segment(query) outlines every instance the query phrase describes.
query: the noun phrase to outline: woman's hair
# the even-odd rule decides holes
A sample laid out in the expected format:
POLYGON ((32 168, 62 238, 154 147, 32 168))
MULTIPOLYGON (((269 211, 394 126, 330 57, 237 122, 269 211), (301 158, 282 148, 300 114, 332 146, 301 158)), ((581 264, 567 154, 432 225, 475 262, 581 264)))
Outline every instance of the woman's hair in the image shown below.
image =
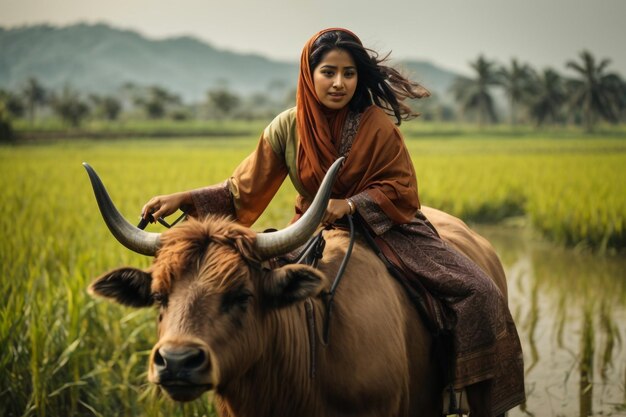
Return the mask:
POLYGON ((327 52, 336 49, 347 51, 353 59, 357 68, 358 81, 355 93, 349 104, 351 110, 361 112, 367 107, 374 104, 382 108, 389 114, 395 116, 398 125, 404 120, 408 120, 418 115, 412 111, 410 107, 402 102, 408 98, 415 99, 430 95, 426 89, 400 74, 396 69, 382 64, 387 61, 389 54, 379 60, 377 52, 364 47, 358 39, 351 34, 340 30, 333 30, 322 34, 314 41, 309 57, 310 71, 313 72, 327 52))

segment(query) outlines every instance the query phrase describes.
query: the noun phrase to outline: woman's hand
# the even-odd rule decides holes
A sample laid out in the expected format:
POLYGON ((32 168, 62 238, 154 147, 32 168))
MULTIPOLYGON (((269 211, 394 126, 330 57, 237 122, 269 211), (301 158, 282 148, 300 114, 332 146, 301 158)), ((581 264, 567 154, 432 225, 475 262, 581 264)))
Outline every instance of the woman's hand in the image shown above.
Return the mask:
POLYGON ((165 217, 177 211, 181 206, 191 204, 191 196, 189 192, 179 192, 173 194, 157 196, 153 197, 146 203, 142 209, 141 217, 150 221, 153 222, 160 217, 165 217))
POLYGON ((326 211, 322 219, 322 224, 330 224, 343 217, 348 214, 353 214, 352 209, 347 199, 330 199, 328 203, 326 211))

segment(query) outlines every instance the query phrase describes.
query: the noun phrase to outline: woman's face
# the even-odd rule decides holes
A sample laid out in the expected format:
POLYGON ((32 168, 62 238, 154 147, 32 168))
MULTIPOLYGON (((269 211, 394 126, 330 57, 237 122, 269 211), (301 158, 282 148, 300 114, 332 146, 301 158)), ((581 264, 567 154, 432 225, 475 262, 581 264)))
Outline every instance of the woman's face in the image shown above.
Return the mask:
POLYGON ((334 49, 325 54, 318 65, 314 68, 313 75, 314 86, 316 94, 319 100, 325 107, 336 110, 341 109, 347 105, 354 95, 357 85, 358 76, 356 66, 353 59, 349 53, 340 49, 334 49))

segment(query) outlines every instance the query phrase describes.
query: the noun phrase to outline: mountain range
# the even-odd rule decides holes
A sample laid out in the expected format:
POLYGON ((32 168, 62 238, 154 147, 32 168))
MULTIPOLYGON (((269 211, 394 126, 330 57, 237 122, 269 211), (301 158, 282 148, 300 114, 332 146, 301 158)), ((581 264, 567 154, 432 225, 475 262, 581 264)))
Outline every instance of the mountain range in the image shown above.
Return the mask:
MULTIPOLYGON (((257 54, 243 54, 217 48, 208 43, 192 37, 175 37, 158 40, 150 39, 133 30, 124 30, 105 24, 81 24, 60 27, 39 25, 10 28, 0 27, 0 89, 19 90, 29 77, 35 77, 48 89, 58 90, 68 85, 84 93, 114 94, 124 85, 130 83, 137 85, 159 85, 180 96, 184 101, 203 101, 206 97, 206 92, 211 89, 224 87, 243 95, 258 93, 274 93, 279 90, 295 89, 298 71, 297 58, 292 62, 273 60, 257 54)), ((429 61, 404 60, 395 63, 432 92, 444 98, 448 93, 449 86, 459 74, 440 68, 429 61)))

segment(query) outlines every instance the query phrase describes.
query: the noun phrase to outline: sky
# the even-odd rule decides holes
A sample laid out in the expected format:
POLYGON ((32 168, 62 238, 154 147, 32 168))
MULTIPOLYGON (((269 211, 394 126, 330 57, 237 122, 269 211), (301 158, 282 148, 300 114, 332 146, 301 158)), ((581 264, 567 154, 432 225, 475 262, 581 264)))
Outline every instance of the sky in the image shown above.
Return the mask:
POLYGON ((612 61, 608 69, 626 76, 626 0, 334 0, 168 0, 0 0, 0 26, 7 28, 44 23, 66 25, 80 22, 108 24, 118 28, 135 30, 150 38, 157 39, 174 36, 192 36, 219 48, 248 53, 256 53, 278 60, 297 61, 304 43, 318 30, 329 27, 345 27, 355 32, 366 46, 399 59, 423 59, 459 73, 470 74, 469 62, 481 55, 504 66, 515 58, 538 69, 549 67, 566 73, 565 62, 578 59, 581 51, 587 48, 598 59, 608 58, 612 61))

